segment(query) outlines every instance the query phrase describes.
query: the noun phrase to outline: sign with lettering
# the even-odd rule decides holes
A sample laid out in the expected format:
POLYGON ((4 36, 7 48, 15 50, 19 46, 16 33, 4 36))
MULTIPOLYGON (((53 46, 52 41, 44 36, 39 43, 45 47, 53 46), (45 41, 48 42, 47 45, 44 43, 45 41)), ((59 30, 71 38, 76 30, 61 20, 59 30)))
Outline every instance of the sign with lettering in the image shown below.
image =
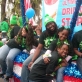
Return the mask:
MULTIPOLYGON (((56 21, 58 25, 60 25, 69 26, 70 24, 71 19, 75 9, 76 1, 77 0, 59 0, 59 4, 58 8, 57 17, 56 21)), ((79 26, 80 25, 82 21, 80 16, 78 16, 78 20, 77 21, 76 26, 79 26)), ((79 12, 82 12, 82 5, 81 7, 79 12)))
MULTIPOLYGON (((49 14, 51 16, 55 19, 55 21, 59 27, 61 26, 65 26, 69 27, 70 26, 70 22, 72 18, 73 14, 75 10, 76 4, 76 0, 44 0, 44 5, 43 3, 44 7, 45 14, 49 14)), ((75 28, 74 31, 75 29, 74 33, 75 32, 82 29, 81 22, 82 24, 82 17, 80 16, 78 16, 78 17, 75 28), (77 28, 78 27, 80 28, 77 28)), ((82 7, 81 5, 79 12, 82 12, 82 7)), ((44 12, 43 11, 43 13, 44 13, 44 12)))

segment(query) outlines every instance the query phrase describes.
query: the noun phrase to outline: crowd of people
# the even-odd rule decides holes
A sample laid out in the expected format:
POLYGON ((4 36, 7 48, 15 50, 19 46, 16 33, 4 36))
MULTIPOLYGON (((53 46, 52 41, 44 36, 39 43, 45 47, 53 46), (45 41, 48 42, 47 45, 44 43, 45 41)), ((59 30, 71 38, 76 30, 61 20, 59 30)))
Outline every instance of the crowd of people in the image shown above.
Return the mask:
POLYGON ((7 22, 5 18, 4 21, 6 23, 1 23, 0 30, 0 63, 2 70, 2 74, 1 72, 0 77, 3 77, 5 74, 4 80, 5 82, 9 82, 9 77, 10 79, 13 75, 13 65, 14 59, 21 51, 26 50, 29 55, 29 56, 23 63, 21 74, 21 82, 50 82, 55 76, 56 82, 63 82, 64 71, 66 67, 67 66, 68 66, 71 61, 72 63, 72 58, 76 53, 78 56, 78 57, 76 61, 78 67, 81 73, 82 73, 82 38, 81 33, 82 35, 82 30, 74 34, 72 40, 69 39, 69 36, 71 32, 70 28, 64 26, 58 27, 56 23, 53 18, 48 15, 46 15, 44 19, 44 23, 46 30, 42 32, 41 33, 41 29, 33 27, 34 26, 30 25, 27 23, 29 25, 24 26, 23 25, 21 29, 21 26, 17 24, 18 19, 14 15, 10 21, 10 25, 12 25, 9 27, 8 23, 7 22), (9 37, 7 34, 8 34, 8 30, 11 26, 11 29, 9 33, 9 37), (8 29, 4 29, 7 31, 4 31, 3 27, 8 29), (31 52, 33 48, 34 50, 35 51, 31 52), (3 39, 6 38, 6 39, 4 42, 3 39))

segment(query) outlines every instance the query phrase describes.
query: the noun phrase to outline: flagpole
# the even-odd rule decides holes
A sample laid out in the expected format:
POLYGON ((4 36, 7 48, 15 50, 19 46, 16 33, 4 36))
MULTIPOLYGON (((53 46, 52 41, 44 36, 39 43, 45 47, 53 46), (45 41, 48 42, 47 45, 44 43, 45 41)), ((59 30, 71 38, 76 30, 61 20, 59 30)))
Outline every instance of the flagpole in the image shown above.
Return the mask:
POLYGON ((20 4, 22 17, 23 22, 23 26, 27 25, 26 24, 26 22, 25 11, 24 0, 20 0, 20 4))
POLYGON ((72 39, 73 34, 75 25, 76 25, 76 20, 77 22, 78 15, 82 2, 82 0, 76 0, 76 5, 75 10, 72 17, 70 24, 71 33, 69 39, 72 39))
POLYGON ((42 31, 46 30, 45 29, 44 21, 45 11, 44 4, 44 0, 42 0, 42 31))

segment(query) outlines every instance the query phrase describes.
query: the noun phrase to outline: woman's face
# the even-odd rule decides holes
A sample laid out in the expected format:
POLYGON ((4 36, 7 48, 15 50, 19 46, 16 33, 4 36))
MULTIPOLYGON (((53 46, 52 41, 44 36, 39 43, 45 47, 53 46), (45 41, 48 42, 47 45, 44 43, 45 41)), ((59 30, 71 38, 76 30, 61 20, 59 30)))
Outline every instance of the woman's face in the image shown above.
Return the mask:
POLYGON ((58 53, 62 56, 60 57, 64 57, 63 58, 67 56, 68 52, 68 48, 69 50, 68 45, 64 44, 61 48, 58 48, 58 53))
POLYGON ((66 29, 58 33, 59 39, 62 41, 66 40, 68 36, 69 33, 68 30, 67 31, 66 29))
POLYGON ((24 36, 24 38, 27 34, 26 30, 23 28, 22 31, 22 36, 24 36))

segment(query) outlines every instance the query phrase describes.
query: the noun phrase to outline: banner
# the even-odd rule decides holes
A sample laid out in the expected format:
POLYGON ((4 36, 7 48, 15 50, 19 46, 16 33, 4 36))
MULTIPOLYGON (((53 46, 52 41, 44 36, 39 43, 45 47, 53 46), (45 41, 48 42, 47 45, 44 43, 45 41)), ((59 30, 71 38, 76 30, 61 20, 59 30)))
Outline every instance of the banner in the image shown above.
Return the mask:
POLYGON ((59 0, 44 0, 44 2, 45 14, 50 14, 48 15, 52 16, 55 20, 57 12, 59 3, 59 0))
POLYGON ((56 16, 58 8, 59 2, 59 0, 42 0, 42 17, 43 15, 42 19, 43 17, 42 22, 42 31, 45 30, 44 21, 44 17, 47 13, 48 14, 54 18, 56 21, 56 16))
MULTIPOLYGON (((44 17, 45 14, 50 14, 48 15, 52 16, 59 27, 63 26, 70 27, 70 22, 72 18, 76 5, 76 0, 42 0, 44 1, 44 5, 43 3, 44 8, 43 8, 44 10, 43 14, 44 12, 46 13, 42 15, 44 16, 42 17, 44 17)), ((78 16, 78 17, 75 28, 74 27, 74 32, 76 32, 82 29, 81 22, 82 24, 82 17, 80 16, 78 16)), ((82 12, 82 7, 81 5, 79 12, 82 12)), ((44 27, 43 28, 44 30, 44 27)))

